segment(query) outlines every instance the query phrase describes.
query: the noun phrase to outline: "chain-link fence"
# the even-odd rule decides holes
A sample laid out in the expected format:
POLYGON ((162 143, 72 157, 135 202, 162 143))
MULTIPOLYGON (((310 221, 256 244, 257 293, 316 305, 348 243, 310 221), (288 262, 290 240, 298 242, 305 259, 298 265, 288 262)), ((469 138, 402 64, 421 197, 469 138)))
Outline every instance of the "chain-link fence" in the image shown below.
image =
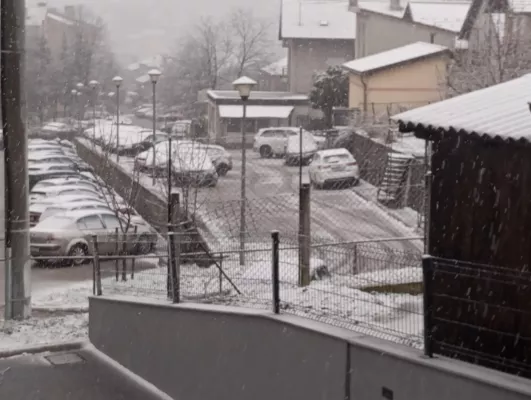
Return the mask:
MULTIPOLYGON (((181 252, 181 239, 185 236, 177 233, 174 237, 174 251, 159 244, 157 254, 134 255, 130 254, 108 255, 99 253, 103 248, 116 246, 115 240, 107 244, 108 237, 98 237, 91 259, 94 267, 94 294, 121 294, 179 301, 203 302, 264 309, 293 314, 414 346, 422 345, 421 252, 408 250, 404 246, 405 242, 419 240, 414 237, 391 240, 312 244, 306 253, 290 239, 284 241, 282 236, 276 245, 273 241, 248 244, 244 252, 235 249, 211 254, 181 252), (308 274, 309 282, 301 284, 302 274, 308 274)), ((167 240, 159 238, 160 242, 166 244, 167 240)))

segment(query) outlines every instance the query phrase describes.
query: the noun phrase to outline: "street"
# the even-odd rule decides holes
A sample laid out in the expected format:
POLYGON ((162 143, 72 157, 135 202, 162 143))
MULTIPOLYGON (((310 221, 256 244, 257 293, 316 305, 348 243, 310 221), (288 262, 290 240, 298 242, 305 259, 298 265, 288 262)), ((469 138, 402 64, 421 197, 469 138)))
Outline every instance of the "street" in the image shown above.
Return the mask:
MULTIPOLYGON (((247 201, 246 217, 247 229, 250 241, 263 241, 272 230, 278 230, 281 236, 293 242, 297 235, 299 206, 298 190, 299 186, 299 167, 287 167, 282 159, 263 159, 255 152, 247 150, 246 193, 247 201)), ((363 199, 349 187, 345 189, 311 190, 311 208, 312 242, 317 243, 330 243, 410 237, 416 236, 413 232, 392 218, 376 205, 363 199)), ((233 160, 234 168, 225 176, 220 178, 216 187, 200 189, 194 202, 201 220, 208 228, 212 236, 208 238, 209 243, 219 242, 219 251, 227 250, 223 245, 239 236, 239 227, 241 170, 241 151, 230 150, 233 160)), ((421 247, 420 241, 394 241, 380 244, 384 247, 407 251, 418 251, 421 247)), ((122 157, 120 163, 128 169, 133 170, 133 159, 122 157)), ((303 167, 303 184, 308 182, 307 167, 303 167)), ((142 180, 143 184, 150 185, 151 179, 146 176, 142 180)), ((367 183, 361 182, 357 189, 363 191, 367 183)))

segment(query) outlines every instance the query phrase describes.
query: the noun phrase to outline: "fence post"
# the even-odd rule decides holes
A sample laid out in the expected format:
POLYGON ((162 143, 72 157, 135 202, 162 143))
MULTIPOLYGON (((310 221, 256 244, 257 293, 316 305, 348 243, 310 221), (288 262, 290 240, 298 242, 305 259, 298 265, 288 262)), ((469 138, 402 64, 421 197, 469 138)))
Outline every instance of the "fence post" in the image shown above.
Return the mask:
POLYGON ((299 201, 299 282, 299 286, 308 286, 310 283, 310 269, 311 247, 311 227, 310 223, 311 219, 310 200, 310 184, 304 184, 300 186, 299 201))
POLYGON ((127 257, 125 257, 127 254, 127 246, 128 234, 123 232, 122 237, 121 249, 122 261, 122 281, 127 281, 126 273, 126 269, 127 257))
POLYGON ((432 296, 433 270, 432 266, 433 262, 432 258, 428 256, 424 256, 422 261, 423 279, 423 300, 424 322, 424 354, 429 357, 433 357, 433 342, 432 338, 433 326, 433 311, 432 296))
POLYGON ((219 276, 219 293, 221 294, 223 291, 223 272, 222 274, 223 268, 223 253, 220 253, 219 260, 219 270, 218 268, 219 276))
MULTIPOLYGON (((131 261, 131 279, 134 279, 135 269, 135 263, 136 261, 134 256, 131 261)), ((138 225, 137 227, 135 224, 134 230, 134 234, 135 240, 137 237, 138 225)))
POLYGON ((115 228, 115 253, 117 256, 117 258, 115 260, 115 278, 117 282, 119 279, 119 254, 120 250, 119 241, 119 228, 115 228))
POLYGON ((102 295, 101 274, 98 243, 97 236, 98 235, 92 235, 94 254, 95 276, 96 296, 101 296, 102 295))
POLYGON ((180 222, 180 198, 179 193, 171 193, 170 198, 172 214, 171 215, 171 222, 169 226, 169 234, 168 236, 170 252, 170 258, 168 264, 168 294, 175 304, 180 302, 180 238, 178 237, 179 233, 177 227, 180 222))
POLYGON ((279 290, 280 292, 279 281, 279 231, 271 231, 272 243, 272 289, 273 311, 275 314, 279 314, 280 308, 280 297, 279 290))
POLYGON ((353 254, 353 259, 352 270, 352 274, 356 274, 358 271, 358 247, 356 243, 354 243, 353 254))

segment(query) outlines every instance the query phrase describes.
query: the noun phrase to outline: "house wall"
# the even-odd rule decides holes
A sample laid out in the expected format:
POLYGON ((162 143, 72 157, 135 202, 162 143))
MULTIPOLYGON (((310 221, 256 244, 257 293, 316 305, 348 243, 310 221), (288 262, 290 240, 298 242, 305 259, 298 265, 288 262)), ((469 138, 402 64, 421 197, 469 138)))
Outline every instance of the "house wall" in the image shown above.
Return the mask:
POLYGON ((265 72, 261 72, 257 80, 258 82, 258 86, 255 90, 264 91, 272 91, 285 92, 289 89, 287 76, 271 75, 265 72))
POLYGON ((369 12, 359 11, 356 15, 357 19, 356 32, 356 44, 355 46, 356 58, 359 58, 399 47, 419 41, 430 42, 432 33, 435 33, 433 43, 443 45, 453 49, 455 44, 456 33, 446 31, 436 28, 412 23, 395 17, 387 16, 369 12))
POLYGON ((305 94, 309 92, 313 85, 313 77, 316 72, 324 71, 331 65, 339 65, 354 58, 354 40, 311 40, 293 39, 287 41, 288 51, 288 73, 289 91, 296 93, 301 93, 305 94))
POLYGON ((531 391, 527 380, 457 361, 441 358, 425 358, 419 350, 388 342, 350 331, 333 327, 286 314, 278 315, 265 311, 186 303, 172 305, 167 302, 139 300, 132 297, 91 297, 89 301, 89 337, 92 344, 99 350, 175 399, 200 400, 228 399, 237 400, 303 399, 308 400, 380 399, 415 400, 520 400, 529 399, 531 391))
MULTIPOLYGON (((391 106, 391 112, 399 111, 400 108, 412 108, 441 100, 445 98, 445 92, 441 84, 445 82, 448 61, 446 57, 434 57, 421 61, 382 71, 363 78, 367 89, 367 112, 387 112, 391 106)), ((364 88, 362 80, 358 75, 351 74, 349 80, 349 108, 355 108, 364 109, 364 88)))

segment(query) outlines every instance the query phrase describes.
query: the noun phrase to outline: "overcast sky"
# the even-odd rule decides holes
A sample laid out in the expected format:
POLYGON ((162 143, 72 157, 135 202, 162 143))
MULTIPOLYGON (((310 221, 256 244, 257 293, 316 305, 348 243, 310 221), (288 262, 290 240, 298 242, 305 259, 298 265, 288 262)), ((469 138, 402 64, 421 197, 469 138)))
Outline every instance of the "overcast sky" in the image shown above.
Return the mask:
POLYGON ((278 31, 278 21, 280 6, 280 0, 46 0, 27 0, 27 4, 34 4, 39 1, 46 1, 48 5, 61 8, 65 5, 84 4, 89 6, 105 20, 108 25, 110 37, 115 51, 126 62, 129 57, 140 58, 146 57, 170 50, 174 45, 178 36, 186 33, 201 16, 215 15, 222 15, 234 7, 251 7, 257 16, 267 18, 274 22, 272 36, 278 31))

